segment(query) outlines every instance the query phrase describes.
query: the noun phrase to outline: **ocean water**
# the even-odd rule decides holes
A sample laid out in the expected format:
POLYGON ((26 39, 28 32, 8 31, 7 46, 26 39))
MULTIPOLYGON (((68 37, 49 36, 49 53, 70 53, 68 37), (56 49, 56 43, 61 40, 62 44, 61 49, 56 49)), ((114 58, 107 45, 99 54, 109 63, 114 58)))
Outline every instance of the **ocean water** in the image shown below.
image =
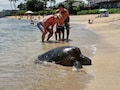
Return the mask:
MULTIPOLYGON (((66 46, 66 45, 79 47, 84 55, 89 57, 92 58, 96 52, 96 47, 98 39, 98 35, 94 32, 88 29, 85 25, 81 25, 80 23, 72 22, 71 21, 70 38, 69 42, 56 42, 54 37, 55 35, 51 38, 49 42, 41 43, 41 33, 39 29, 38 29, 36 25, 37 21, 36 20, 34 25, 31 25, 29 20, 7 19, 9 18, 0 18, 0 90, 81 90, 87 87, 88 83, 90 83, 90 80, 94 77, 83 68, 81 71, 77 72, 73 72, 71 68, 72 67, 66 67, 49 63, 42 65, 38 65, 34 64, 34 62, 39 54, 41 54, 51 49, 61 46, 66 46)), ((92 67, 90 66, 84 66, 87 67, 92 67)))

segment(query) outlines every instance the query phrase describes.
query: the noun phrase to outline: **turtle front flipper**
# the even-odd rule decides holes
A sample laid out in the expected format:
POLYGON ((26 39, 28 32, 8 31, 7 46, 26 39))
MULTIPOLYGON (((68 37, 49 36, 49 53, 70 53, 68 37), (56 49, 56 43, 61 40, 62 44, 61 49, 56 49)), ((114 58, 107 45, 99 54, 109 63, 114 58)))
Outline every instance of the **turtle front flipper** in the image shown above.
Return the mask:
POLYGON ((77 71, 82 68, 84 67, 82 65, 79 61, 75 60, 75 62, 73 64, 73 68, 72 69, 73 71, 77 71))

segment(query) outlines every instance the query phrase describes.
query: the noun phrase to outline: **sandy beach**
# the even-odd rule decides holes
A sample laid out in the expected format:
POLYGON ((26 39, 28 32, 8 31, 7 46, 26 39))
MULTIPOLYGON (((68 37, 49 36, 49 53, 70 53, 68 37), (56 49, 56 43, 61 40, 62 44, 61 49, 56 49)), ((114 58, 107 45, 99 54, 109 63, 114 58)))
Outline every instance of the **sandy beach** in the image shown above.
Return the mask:
MULTIPOLYGON (((120 77, 119 79, 120 73, 120 67, 119 63, 120 51, 120 18, 120 14, 110 14, 109 17, 105 17, 97 18, 96 19, 97 15, 84 15, 74 16, 70 16, 71 20, 72 21, 76 22, 80 22, 81 24, 85 24, 87 27, 95 32, 99 35, 99 40, 97 44, 97 51, 95 55, 92 59, 93 64, 92 64, 91 68, 94 75, 94 78, 89 85, 85 90, 119 90, 120 88, 120 77), (93 20, 93 24, 88 24, 88 19, 92 19, 93 20)), ((12 16, 8 18, 15 18, 12 16)), ((36 18, 37 20, 37 17, 36 18)))
POLYGON ((120 39, 119 41, 120 35, 120 22, 119 17, 120 19, 120 14, 110 14, 110 16, 109 17, 95 18, 97 15, 89 15, 79 16, 76 18, 75 18, 76 16, 72 16, 71 20, 79 21, 78 20, 78 18, 81 23, 87 25, 88 27, 89 28, 94 31, 99 35, 99 40, 97 46, 97 52, 95 56, 93 58, 93 63, 92 67, 94 75, 95 75, 94 80, 92 80, 90 85, 89 86, 86 90, 119 90, 120 88, 120 83, 119 85, 120 77, 119 79, 120 73, 120 67, 119 63, 120 51, 120 39), (89 19, 93 19, 93 24, 88 24, 87 20, 89 19))

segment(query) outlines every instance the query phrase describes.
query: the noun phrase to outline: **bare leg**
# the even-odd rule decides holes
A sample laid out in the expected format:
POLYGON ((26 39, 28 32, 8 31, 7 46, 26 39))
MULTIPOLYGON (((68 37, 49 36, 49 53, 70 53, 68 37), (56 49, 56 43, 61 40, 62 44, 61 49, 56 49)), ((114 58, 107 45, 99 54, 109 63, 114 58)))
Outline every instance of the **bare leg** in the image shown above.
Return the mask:
POLYGON ((50 29, 49 34, 47 40, 47 41, 52 37, 53 33, 52 29, 51 31, 50 29))
POLYGON ((44 42, 45 36, 47 33, 46 31, 41 31, 43 32, 42 37, 42 42, 44 42))
POLYGON ((70 29, 69 31, 70 28, 69 27, 69 23, 66 23, 65 25, 67 32, 66 30, 67 38, 66 37, 67 41, 69 38, 70 29))
POLYGON ((69 31, 71 30, 67 30, 67 41, 69 38, 69 31))
POLYGON ((63 36, 62 37, 63 42, 64 40, 64 29, 63 27, 61 31, 63 36))
POLYGON ((44 42, 45 36, 47 33, 47 31, 43 29, 45 28, 39 23, 37 23, 38 28, 39 28, 42 33, 42 38, 41 36, 42 42, 44 42))
POLYGON ((55 38, 57 41, 57 30, 55 33, 55 38))
POLYGON ((59 36, 59 40, 61 40, 61 32, 60 31, 58 32, 59 36))
POLYGON ((42 42, 44 42, 45 34, 43 34, 42 37, 42 42))

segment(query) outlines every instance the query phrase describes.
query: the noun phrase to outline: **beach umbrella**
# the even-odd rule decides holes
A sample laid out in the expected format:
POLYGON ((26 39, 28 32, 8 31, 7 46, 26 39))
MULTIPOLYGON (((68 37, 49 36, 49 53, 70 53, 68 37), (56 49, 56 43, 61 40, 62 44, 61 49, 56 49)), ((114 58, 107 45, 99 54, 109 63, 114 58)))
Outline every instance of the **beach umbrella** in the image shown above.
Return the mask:
POLYGON ((27 14, 32 14, 33 12, 29 10, 29 11, 24 12, 27 14))
POLYGON ((107 11, 107 9, 103 9, 105 8, 98 10, 101 12, 107 11))

